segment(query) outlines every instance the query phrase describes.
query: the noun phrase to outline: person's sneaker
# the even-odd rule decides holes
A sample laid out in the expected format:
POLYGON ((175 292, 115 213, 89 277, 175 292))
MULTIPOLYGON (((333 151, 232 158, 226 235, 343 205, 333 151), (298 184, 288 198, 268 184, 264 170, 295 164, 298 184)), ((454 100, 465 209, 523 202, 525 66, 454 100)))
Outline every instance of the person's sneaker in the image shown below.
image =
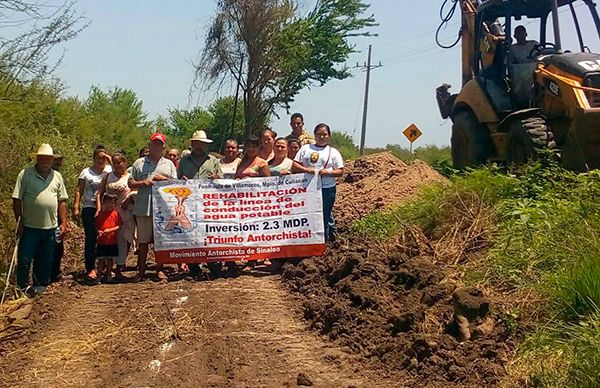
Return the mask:
POLYGON ((28 286, 25 291, 25 293, 29 298, 33 298, 43 294, 46 289, 46 287, 42 286, 28 286))

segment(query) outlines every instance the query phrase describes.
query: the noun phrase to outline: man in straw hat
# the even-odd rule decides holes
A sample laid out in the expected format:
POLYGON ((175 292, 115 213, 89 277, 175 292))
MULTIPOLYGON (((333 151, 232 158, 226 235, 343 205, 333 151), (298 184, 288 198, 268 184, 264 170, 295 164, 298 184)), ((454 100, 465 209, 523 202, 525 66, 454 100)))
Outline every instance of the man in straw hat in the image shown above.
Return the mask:
MULTIPOLYGON (((194 132, 190 139, 191 153, 180 159, 177 171, 177 175, 179 179, 212 179, 223 178, 221 167, 218 159, 208 153, 209 146, 213 141, 207 137, 206 131, 199 130, 194 132)), ((197 264, 189 264, 190 275, 193 277, 198 277, 200 273, 200 266, 197 264)), ((211 270, 215 271, 217 266, 221 267, 219 263, 215 263, 210 266, 211 270)))
MULTIPOLYGON (((142 280, 145 276, 146 262, 149 246, 153 241, 152 198, 152 187, 154 182, 177 178, 177 171, 172 161, 161 156, 166 146, 166 135, 159 133, 155 133, 151 135, 149 143, 149 154, 136 160, 133 164, 128 183, 131 189, 137 190, 137 194, 134 206, 133 213, 136 218, 139 248, 138 249, 138 274, 135 280, 142 280)), ((167 281, 168 279, 161 264, 157 264, 156 268, 158 279, 162 281, 167 281)))
POLYGON ((61 239, 68 230, 66 211, 66 201, 68 197, 64 182, 61 173, 53 170, 54 153, 50 144, 42 144, 35 155, 35 165, 24 169, 18 175, 13 194, 13 211, 18 224, 17 229, 17 235, 20 239, 18 248, 17 279, 17 285, 22 290, 33 296, 43 292, 49 283, 57 235, 61 239), (33 287, 28 289, 30 268, 33 263, 33 287))
POLYGON ((179 179, 202 179, 207 178, 214 179, 224 177, 218 159, 208 153, 209 146, 213 141, 207 137, 206 131, 199 130, 194 132, 192 136, 189 140, 191 145, 191 153, 180 159, 177 174, 179 179))

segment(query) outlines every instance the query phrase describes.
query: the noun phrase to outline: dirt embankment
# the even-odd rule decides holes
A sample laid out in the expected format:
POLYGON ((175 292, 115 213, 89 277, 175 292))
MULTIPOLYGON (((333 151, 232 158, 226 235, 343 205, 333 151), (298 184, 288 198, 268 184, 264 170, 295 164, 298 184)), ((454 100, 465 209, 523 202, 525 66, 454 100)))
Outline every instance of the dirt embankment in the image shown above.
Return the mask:
MULTIPOLYGON (((451 244, 457 244, 461 258, 473 253, 471 247, 481 247, 480 236, 472 232, 474 222, 457 216, 455 240, 446 238, 441 244, 417 230, 408 229, 387 243, 366 242, 363 236, 344 235, 337 246, 328 250, 325 256, 306 260, 296 267, 287 264, 283 275, 284 281, 292 291, 299 293, 305 318, 312 327, 347 349, 361 356, 374 366, 386 371, 401 371, 407 374, 406 383, 411 386, 486 386, 498 384, 504 374, 504 365, 514 349, 494 307, 480 290, 465 288, 460 281, 460 267, 455 260, 456 254, 447 255, 451 244), (469 245, 465 238, 472 238, 474 243, 469 245)), ((425 184, 445 180, 430 167, 420 163, 407 166, 386 153, 362 158, 354 162, 339 189, 340 194, 334 213, 346 227, 354 220, 372 211, 414 195, 425 184)), ((443 225, 444 230, 453 225, 443 225)))
POLYGON ((369 155, 350 162, 346 165, 343 181, 338 184, 335 208, 336 221, 342 231, 347 229, 352 222, 374 211, 379 210, 405 199, 415 197, 424 186, 434 183, 445 182, 445 178, 427 164, 417 160, 414 164, 408 165, 388 152, 369 155))

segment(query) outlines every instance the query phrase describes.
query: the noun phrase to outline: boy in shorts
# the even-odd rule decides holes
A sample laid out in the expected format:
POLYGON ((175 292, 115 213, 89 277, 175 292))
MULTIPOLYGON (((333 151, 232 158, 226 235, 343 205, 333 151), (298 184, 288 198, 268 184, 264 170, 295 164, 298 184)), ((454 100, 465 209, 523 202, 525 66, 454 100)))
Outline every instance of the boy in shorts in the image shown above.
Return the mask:
POLYGON ((117 202, 117 196, 112 194, 104 193, 102 200, 102 208, 96 218, 97 238, 97 245, 96 250, 98 278, 102 278, 108 283, 112 283, 112 269, 114 260, 119 257, 118 246, 118 240, 117 233, 122 224, 122 220, 116 208, 117 202))

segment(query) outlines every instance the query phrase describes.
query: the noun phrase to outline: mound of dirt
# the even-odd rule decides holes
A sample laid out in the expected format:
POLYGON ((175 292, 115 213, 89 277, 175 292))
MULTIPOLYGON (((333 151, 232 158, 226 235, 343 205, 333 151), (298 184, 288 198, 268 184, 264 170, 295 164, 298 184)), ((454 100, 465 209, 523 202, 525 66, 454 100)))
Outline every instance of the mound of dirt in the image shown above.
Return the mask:
POLYGON ((359 354, 385 371, 404 371, 412 377, 411 386, 484 386, 497 384, 504 374, 504 365, 514 346, 500 323, 500 318, 481 291, 462 288, 451 280, 443 264, 433 262, 430 251, 409 238, 398 240, 384 250, 369 246, 358 238, 352 238, 340 246, 329 250, 325 256, 306 260, 297 266, 286 264, 283 275, 284 281, 292 291, 299 293, 304 316, 311 326, 353 353, 359 354))
POLYGON ((437 182, 443 182, 447 180, 427 164, 418 160, 409 166, 388 152, 384 152, 366 156, 347 163, 343 180, 338 184, 335 208, 334 212, 338 226, 344 231, 353 221, 374 211, 386 207, 399 201, 416 195, 423 186, 437 182))

